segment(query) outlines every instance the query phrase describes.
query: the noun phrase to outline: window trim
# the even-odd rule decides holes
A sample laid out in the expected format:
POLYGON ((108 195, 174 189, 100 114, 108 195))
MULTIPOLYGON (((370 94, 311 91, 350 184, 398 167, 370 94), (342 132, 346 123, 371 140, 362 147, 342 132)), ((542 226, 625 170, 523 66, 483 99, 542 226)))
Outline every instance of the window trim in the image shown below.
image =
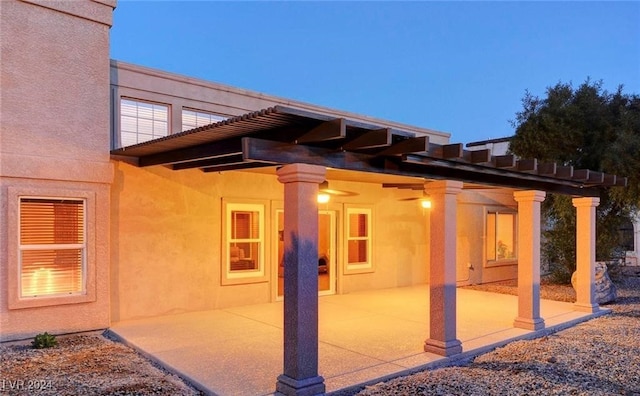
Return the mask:
POLYGON ((269 230, 268 201, 256 200, 229 200, 223 199, 222 212, 222 245, 220 261, 221 273, 221 285, 231 285, 266 282, 269 280, 270 268, 266 259, 268 256, 268 242, 266 232, 269 230), (260 243, 258 256, 259 260, 259 265, 257 270, 251 270, 232 272, 229 252, 232 241, 231 234, 231 215, 234 210, 258 211, 260 221, 259 228, 260 236, 256 241, 260 243))
POLYGON ((517 254, 518 250, 518 212, 504 208, 498 209, 490 209, 485 211, 484 224, 485 222, 484 233, 485 237, 483 246, 485 259, 485 268, 516 265, 518 262, 517 254), (491 213, 496 215, 496 221, 499 214, 508 214, 514 216, 513 227, 514 249, 514 257, 501 259, 490 259, 488 255, 488 247, 487 245, 489 236, 488 233, 488 217, 491 213))
MULTIPOLYGON (((92 302, 96 301, 96 239, 95 230, 96 218, 95 214, 96 202, 95 192, 83 190, 51 189, 8 187, 8 217, 7 221, 9 250, 7 259, 8 267, 8 309, 19 309, 81 303, 92 302), (22 198, 80 200, 84 202, 85 215, 84 222, 84 234, 83 291, 74 293, 23 297, 21 295, 21 255, 20 232, 20 203, 22 198)), ((46 245, 50 248, 55 245, 46 245)))
POLYGON ((371 273, 375 271, 373 252, 374 232, 374 209, 373 205, 355 204, 345 204, 344 215, 344 261, 343 272, 345 275, 354 274, 371 273), (367 256, 368 260, 366 262, 349 264, 349 242, 352 240, 367 240, 367 256), (367 233, 367 238, 358 237, 356 238, 350 237, 350 225, 349 216, 352 214, 365 214, 368 216, 367 233))

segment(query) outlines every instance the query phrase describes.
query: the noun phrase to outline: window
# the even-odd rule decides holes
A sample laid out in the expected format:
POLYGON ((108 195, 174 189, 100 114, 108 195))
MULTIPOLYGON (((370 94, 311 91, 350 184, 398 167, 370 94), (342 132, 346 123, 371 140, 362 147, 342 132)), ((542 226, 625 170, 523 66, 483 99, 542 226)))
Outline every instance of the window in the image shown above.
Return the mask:
POLYGON ((207 125, 224 120, 226 118, 221 116, 210 113, 199 111, 183 109, 182 112, 182 131, 193 129, 202 126, 207 125))
POLYGON ((487 215, 487 228, 486 249, 488 261, 516 260, 516 233, 516 214, 510 213, 489 212, 487 215))
POLYGON ((166 105, 157 104, 122 98, 120 108, 120 138, 121 147, 125 147, 162 137, 167 136, 169 132, 169 123, 168 121, 169 107, 166 105))
POLYGON ((227 203, 225 207, 226 215, 226 237, 225 252, 223 261, 225 266, 225 278, 229 280, 262 277, 266 276, 264 257, 265 208, 263 204, 227 203))
POLYGON ((61 199, 20 197, 19 210, 19 298, 28 298, 59 295, 82 294, 86 291, 86 264, 85 201, 78 199, 61 199))
POLYGON ((346 270, 357 270, 354 272, 364 272, 359 270, 372 270, 372 259, 371 255, 372 249, 372 226, 371 221, 372 213, 372 209, 368 208, 346 208, 346 229, 347 257, 346 270))

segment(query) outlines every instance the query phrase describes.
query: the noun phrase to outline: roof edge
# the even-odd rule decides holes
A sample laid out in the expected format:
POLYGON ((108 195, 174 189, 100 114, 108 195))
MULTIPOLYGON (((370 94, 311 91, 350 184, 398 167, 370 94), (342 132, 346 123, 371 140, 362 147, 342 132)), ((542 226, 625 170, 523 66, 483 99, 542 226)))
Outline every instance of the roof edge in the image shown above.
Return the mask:
POLYGON ((383 124, 397 129, 420 133, 440 137, 448 141, 451 137, 450 133, 403 123, 332 108, 301 101, 294 100, 224 84, 192 77, 176 73, 134 64, 112 59, 110 59, 110 66, 119 69, 128 70, 179 82, 186 82, 198 86, 225 91, 244 96, 271 101, 278 105, 290 106, 301 109, 333 116, 337 115, 342 117, 374 124, 383 124))

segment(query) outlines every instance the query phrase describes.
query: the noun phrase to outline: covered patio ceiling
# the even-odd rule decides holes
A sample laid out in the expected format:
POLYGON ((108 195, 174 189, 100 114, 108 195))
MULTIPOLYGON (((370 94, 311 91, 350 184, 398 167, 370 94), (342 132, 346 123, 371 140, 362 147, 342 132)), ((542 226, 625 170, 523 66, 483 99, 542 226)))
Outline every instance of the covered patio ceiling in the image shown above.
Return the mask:
POLYGON ((518 189, 531 189, 577 196, 598 196, 601 187, 626 186, 626 178, 585 169, 577 169, 552 163, 542 163, 535 159, 518 159, 512 155, 493 156, 488 149, 472 151, 464 150, 462 142, 443 145, 429 142, 429 137, 415 132, 393 129, 381 124, 371 124, 316 112, 278 105, 205 126, 127 147, 112 150, 111 154, 117 158, 126 157, 140 167, 163 165, 175 170, 198 168, 205 172, 215 172, 263 168, 298 163, 324 166, 330 169, 371 173, 377 175, 384 187, 421 188, 419 183, 390 183, 388 176, 434 179, 458 180, 467 183, 518 189))

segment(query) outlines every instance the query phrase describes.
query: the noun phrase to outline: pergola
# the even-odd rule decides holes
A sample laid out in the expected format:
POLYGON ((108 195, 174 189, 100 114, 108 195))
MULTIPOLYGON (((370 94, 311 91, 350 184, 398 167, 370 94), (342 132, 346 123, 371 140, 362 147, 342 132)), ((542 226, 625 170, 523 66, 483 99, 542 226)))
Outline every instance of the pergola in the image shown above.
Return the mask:
POLYGON ((540 206, 547 192, 571 195, 577 211, 577 311, 596 312, 599 308, 594 294, 595 232, 595 214, 601 187, 626 186, 626 179, 603 173, 529 159, 518 159, 512 155, 492 156, 489 150, 466 151, 460 143, 442 145, 431 143, 428 137, 414 132, 399 130, 380 124, 361 122, 330 114, 283 106, 276 106, 184 132, 112 151, 114 158, 131 162, 141 167, 163 165, 175 170, 198 168, 205 172, 217 172, 276 166, 277 179, 284 184, 284 244, 285 248, 284 297, 284 368, 277 381, 277 392, 288 395, 324 394, 324 381, 318 372, 318 329, 317 254, 318 229, 316 197, 320 183, 325 181, 327 169, 368 173, 368 180, 386 180, 383 175, 404 176, 424 179, 423 184, 381 183, 386 187, 422 189, 429 194, 432 202, 429 224, 431 230, 429 278, 430 300, 430 334, 424 345, 424 350, 448 357, 462 352, 461 343, 456 337, 456 198, 465 184, 492 186, 515 189, 514 198, 518 204, 518 270, 519 304, 514 326, 532 330, 544 328, 544 321, 540 316, 540 206))

